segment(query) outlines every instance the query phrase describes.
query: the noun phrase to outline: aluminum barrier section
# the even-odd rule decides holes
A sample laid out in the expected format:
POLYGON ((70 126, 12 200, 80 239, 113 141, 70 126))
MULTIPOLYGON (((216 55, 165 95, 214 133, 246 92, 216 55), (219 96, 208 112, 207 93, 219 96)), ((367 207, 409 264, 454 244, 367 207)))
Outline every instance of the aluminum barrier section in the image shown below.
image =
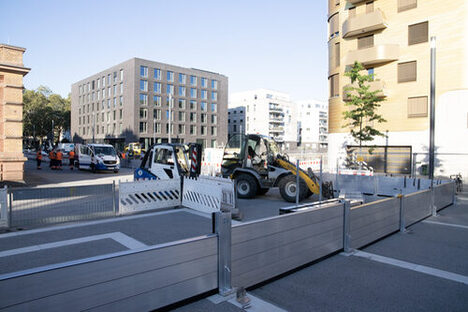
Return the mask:
POLYGON ((455 182, 450 182, 434 186, 434 200, 437 211, 448 206, 454 203, 455 189, 455 182))
POLYGON ((88 310, 111 311, 150 311, 200 294, 217 288, 217 235, 208 235, 149 247, 141 250, 127 251, 82 260, 81 263, 73 262, 53 265, 34 272, 30 270, 14 275, 0 275, 0 310, 25 311, 81 311, 88 310))
POLYGON ((432 214, 431 205, 431 190, 425 190, 414 193, 406 195, 402 198, 403 214, 405 221, 405 226, 407 227, 427 217, 432 214))
POLYGON ((350 213, 349 229, 350 237, 350 247, 356 249, 368 244, 399 229, 400 215, 400 198, 389 198, 358 206, 352 207, 350 213))
POLYGON ((8 206, 8 197, 7 199, 8 193, 6 186, 5 188, 0 189, 0 228, 8 228, 9 226, 8 206))
POLYGON ((168 179, 166 180, 151 180, 128 182, 120 182, 119 187, 119 214, 122 215, 149 210, 164 209, 179 206, 181 203, 181 183, 180 179, 168 179))
POLYGON ((201 176, 197 178, 184 177, 184 183, 182 201, 182 205, 189 208, 203 212, 208 213, 216 212, 221 210, 221 208, 230 209, 235 207, 235 202, 234 183, 229 179, 201 176))
POLYGON ((343 248, 343 226, 344 208, 342 203, 337 204, 331 204, 326 207, 298 212, 235 225, 232 228, 232 268, 232 286, 249 287, 332 253, 343 248))

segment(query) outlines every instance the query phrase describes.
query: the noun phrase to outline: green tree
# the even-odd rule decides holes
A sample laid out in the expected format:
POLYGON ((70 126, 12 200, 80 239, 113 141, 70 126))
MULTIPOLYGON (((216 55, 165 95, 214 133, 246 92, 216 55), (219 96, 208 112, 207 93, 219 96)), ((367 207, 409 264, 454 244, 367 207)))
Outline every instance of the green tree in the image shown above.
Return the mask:
POLYGON ((385 137, 385 134, 374 128, 374 124, 383 123, 387 121, 381 115, 377 114, 377 109, 381 106, 380 104, 384 99, 378 96, 383 90, 369 91, 370 87, 369 82, 374 81, 374 75, 361 73, 365 68, 361 63, 355 62, 351 69, 344 74, 350 78, 351 82, 351 87, 346 87, 345 90, 349 101, 345 101, 345 105, 349 107, 348 111, 342 112, 346 123, 343 127, 350 127, 350 133, 361 148, 363 142, 368 142, 373 141, 376 136, 381 136, 385 137))
POLYGON ((24 108, 23 111, 23 137, 33 137, 34 141, 39 137, 39 141, 52 133, 52 123, 54 126, 54 138, 58 140, 62 132, 70 128, 70 95, 66 99, 57 94, 53 94, 49 88, 41 86, 34 90, 25 90, 23 97, 24 108))

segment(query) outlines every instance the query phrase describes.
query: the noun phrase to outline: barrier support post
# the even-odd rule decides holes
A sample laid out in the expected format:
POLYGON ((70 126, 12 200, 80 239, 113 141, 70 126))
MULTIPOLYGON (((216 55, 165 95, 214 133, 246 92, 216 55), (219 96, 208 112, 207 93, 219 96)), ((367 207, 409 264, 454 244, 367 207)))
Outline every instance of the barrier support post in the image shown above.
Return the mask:
POLYGON ((117 213, 116 206, 116 190, 115 181, 113 181, 112 188, 112 193, 113 207, 113 211, 115 217, 116 215, 116 211, 117 213))
POLYGON ((432 179, 431 181, 431 201, 430 199, 431 210, 432 216, 435 217, 437 216, 437 208, 435 204, 435 197, 434 184, 432 179))
POLYGON ((350 228, 350 211, 351 205, 349 200, 342 200, 341 202, 343 203, 344 209, 344 216, 343 237, 343 249, 346 254, 349 254, 353 252, 353 250, 350 245, 351 241, 350 228))
POLYGON ((403 204, 403 196, 402 194, 398 194, 397 196, 399 199, 399 203, 400 209, 399 214, 400 222, 399 227, 399 231, 402 233, 406 233, 405 214, 404 208, 405 210, 405 208, 403 204))
POLYGON ((232 221, 230 212, 220 212, 222 211, 214 213, 215 219, 215 230, 217 234, 218 238, 218 291, 221 296, 227 296, 234 292, 231 285, 231 225, 232 221))
POLYGON ((8 195, 9 198, 8 203, 9 212, 8 213, 8 227, 12 227, 12 218, 13 200, 13 196, 12 192, 9 192, 8 195))

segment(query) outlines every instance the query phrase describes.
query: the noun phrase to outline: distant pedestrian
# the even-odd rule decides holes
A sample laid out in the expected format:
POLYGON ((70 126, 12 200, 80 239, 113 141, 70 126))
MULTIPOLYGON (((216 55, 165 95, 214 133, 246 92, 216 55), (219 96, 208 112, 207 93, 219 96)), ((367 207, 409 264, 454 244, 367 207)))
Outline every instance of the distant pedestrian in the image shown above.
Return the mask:
POLYGON ((55 152, 56 151, 52 150, 49 152, 49 156, 50 162, 49 166, 51 169, 55 169, 56 168, 55 161, 56 163, 55 156, 55 152))
POLYGON ((75 154, 73 150, 72 149, 69 153, 69 164, 70 170, 73 170, 74 168, 74 160, 75 154))
POLYGON ((37 167, 38 171, 39 170, 41 169, 42 155, 42 150, 43 149, 39 148, 36 155, 37 167))
POLYGON ((56 163, 57 169, 62 170, 62 164, 63 154, 59 148, 56 153, 56 157, 57 165, 56 163))

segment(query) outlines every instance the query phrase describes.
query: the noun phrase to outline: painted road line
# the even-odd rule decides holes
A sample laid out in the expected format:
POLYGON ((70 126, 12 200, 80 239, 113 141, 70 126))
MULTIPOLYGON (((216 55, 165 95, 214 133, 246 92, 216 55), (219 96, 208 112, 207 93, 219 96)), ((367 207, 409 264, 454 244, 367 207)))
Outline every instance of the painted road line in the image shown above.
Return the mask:
POLYGON ((146 245, 120 232, 113 232, 111 233, 82 237, 74 239, 59 241, 50 243, 42 244, 19 248, 7 250, 0 252, 0 257, 4 257, 39 251, 49 249, 63 247, 83 243, 100 240, 108 239, 112 239, 117 242, 129 249, 135 249, 142 248, 146 247, 146 245))
POLYGON ((399 260, 392 258, 382 256, 361 251, 355 251, 352 255, 364 258, 370 260, 391 265, 414 271, 430 275, 449 280, 456 282, 462 283, 468 286, 468 276, 458 274, 437 269, 421 265, 399 260))
POLYGON ((439 225, 453 227, 457 228, 468 229, 468 226, 461 225, 448 223, 442 222, 438 222, 429 220, 425 220, 421 222, 424 223, 439 225))

